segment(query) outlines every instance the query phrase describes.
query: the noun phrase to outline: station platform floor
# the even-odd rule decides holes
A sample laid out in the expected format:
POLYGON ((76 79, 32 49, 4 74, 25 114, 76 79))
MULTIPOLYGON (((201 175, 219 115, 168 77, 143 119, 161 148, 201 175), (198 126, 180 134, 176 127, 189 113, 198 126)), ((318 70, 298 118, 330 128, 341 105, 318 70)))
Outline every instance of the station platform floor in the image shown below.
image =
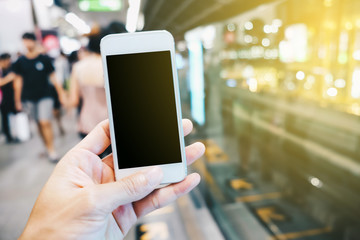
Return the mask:
MULTIPOLYGON (((31 128, 34 136, 27 142, 15 144, 5 144, 5 139, 1 135, 0 144, 0 237, 1 240, 9 240, 16 239, 21 233, 26 223, 34 203, 42 187, 47 180, 56 165, 48 161, 44 153, 45 150, 33 124, 31 128)), ((203 198, 200 193, 199 189, 195 189, 192 193, 187 195, 170 205, 158 210, 139 220, 137 224, 132 228, 126 237, 127 240, 140 239, 144 240, 149 239, 172 239, 176 240, 197 239, 209 239, 220 240, 224 239, 222 234, 207 208, 203 198)), ((80 140, 77 134, 75 114, 71 113, 64 116, 62 120, 66 131, 65 135, 61 136, 56 124, 53 123, 55 134, 55 143, 59 156, 63 155, 80 140)))
MULTIPOLYGON (((343 239, 337 232, 330 227, 319 223, 302 211, 300 207, 288 201, 279 188, 260 177, 258 172, 242 172, 239 168, 239 151, 236 136, 224 133, 218 106, 213 101, 212 106, 213 111, 207 114, 211 116, 205 126, 195 126, 193 133, 185 139, 186 144, 201 140, 207 147, 205 155, 194 164, 190 170, 200 173, 202 180, 199 186, 193 191, 172 204, 156 211, 139 220, 126 236, 125 240, 188 240, 200 240, 204 239, 219 240, 225 239, 234 240, 269 240, 274 239, 315 240, 328 240, 343 239)), ((37 196, 51 173, 55 165, 49 162, 43 153, 44 148, 35 130, 35 126, 32 127, 34 134, 28 142, 18 144, 6 145, 3 138, 0 139, 0 240, 16 239, 22 232, 37 196)), ((60 135, 55 123, 53 124, 55 131, 55 142, 59 155, 63 155, 80 140, 77 134, 75 113, 64 115, 63 120, 66 132, 64 136, 60 135)), ((184 117, 189 118, 189 109, 183 104, 184 117)))

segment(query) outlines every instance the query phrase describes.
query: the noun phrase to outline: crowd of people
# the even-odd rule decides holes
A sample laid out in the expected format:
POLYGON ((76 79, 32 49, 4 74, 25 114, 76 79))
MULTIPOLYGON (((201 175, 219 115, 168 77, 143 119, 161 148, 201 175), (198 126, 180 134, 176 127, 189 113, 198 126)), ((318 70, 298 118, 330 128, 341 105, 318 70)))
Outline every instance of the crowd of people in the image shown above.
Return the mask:
MULTIPOLYGON (((100 41, 105 34, 127 32, 123 23, 113 22, 106 28, 88 36, 89 40, 87 46, 67 56, 62 53, 55 59, 49 57, 34 33, 29 32, 23 34, 22 39, 26 52, 17 57, 15 61, 9 53, 0 54, 0 99, 2 130, 8 144, 18 143, 19 141, 10 129, 15 126, 11 122, 11 115, 15 115, 20 112, 26 113, 30 120, 36 122, 39 134, 43 141, 48 159, 52 162, 58 162, 58 156, 54 143, 54 136, 52 123, 55 119, 61 135, 66 133, 61 121, 61 108, 79 107, 78 131, 80 138, 84 138, 98 123, 107 118, 107 110, 100 50, 100 41)), ((111 146, 103 154, 110 154, 111 146)))
MULTIPOLYGON (((55 167, 53 172, 36 201, 24 230, 19 239, 123 239, 137 219, 144 215, 168 204, 190 191, 200 183, 200 176, 196 173, 189 174, 183 181, 157 189, 164 175, 161 168, 156 166, 139 172, 115 182, 109 134, 109 124, 107 112, 100 48, 100 40, 105 34, 126 32, 125 27, 122 23, 112 23, 106 30, 90 36, 86 49, 81 49, 78 59, 74 60, 75 53, 68 56, 61 55, 56 59, 51 59, 39 46, 35 33, 26 33, 21 37, 26 51, 12 63, 10 54, 5 53, 0 56, 0 65, 1 71, 0 84, 2 96, 1 109, 3 131, 9 144, 17 141, 12 134, 9 114, 26 114, 36 123, 50 162, 58 162, 58 157, 55 146, 52 123, 57 120, 61 134, 66 133, 61 124, 61 107, 70 108, 79 107, 78 131, 81 141, 67 153, 55 167)), ((200 143, 194 143, 186 148, 187 164, 191 164, 204 153, 204 146, 200 143)), ((184 135, 191 133, 192 125, 190 120, 183 120, 184 135)))

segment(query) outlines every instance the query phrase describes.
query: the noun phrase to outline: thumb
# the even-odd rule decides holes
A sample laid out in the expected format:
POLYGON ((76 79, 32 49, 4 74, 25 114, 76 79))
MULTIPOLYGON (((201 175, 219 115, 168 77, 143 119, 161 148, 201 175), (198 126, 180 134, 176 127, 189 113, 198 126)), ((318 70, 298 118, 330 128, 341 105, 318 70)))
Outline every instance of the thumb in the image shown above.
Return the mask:
POLYGON ((153 191, 160 183, 163 178, 163 173, 161 167, 152 167, 146 170, 141 171, 115 182, 104 184, 95 185, 95 193, 94 191, 95 199, 95 203, 98 208, 107 212, 111 212, 121 205, 133 202, 143 198, 153 191))

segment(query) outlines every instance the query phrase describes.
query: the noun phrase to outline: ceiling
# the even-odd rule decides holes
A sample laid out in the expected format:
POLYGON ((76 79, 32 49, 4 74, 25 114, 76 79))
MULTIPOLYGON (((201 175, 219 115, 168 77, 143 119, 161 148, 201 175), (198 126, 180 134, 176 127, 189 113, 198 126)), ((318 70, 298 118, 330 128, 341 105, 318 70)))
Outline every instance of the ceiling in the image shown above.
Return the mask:
POLYGON ((107 26, 110 22, 115 21, 120 21, 125 23, 126 19, 126 15, 128 7, 128 1, 126 0, 122 0, 123 4, 121 9, 120 11, 110 12, 85 12, 80 10, 79 7, 78 0, 56 0, 55 2, 62 8, 69 12, 73 12, 88 23, 88 24, 93 25, 91 24, 96 23, 102 26, 107 26))
POLYGON ((147 0, 144 6, 145 24, 144 30, 166 29, 174 35, 179 37, 183 35, 186 31, 198 26, 218 21, 224 20, 249 10, 268 2, 274 2, 274 0, 147 0))
MULTIPOLYGON (((141 10, 144 14, 145 20, 144 30, 153 30, 166 29, 178 38, 181 38, 185 32, 198 26, 218 21, 224 20, 254 8, 268 2, 274 2, 274 0, 142 0, 141 10)), ((89 23, 98 23, 103 26, 115 20, 125 22, 128 5, 128 0, 123 0, 123 7, 121 11, 117 12, 81 12, 78 6, 78 1, 68 0, 56 0, 65 10, 74 12, 89 23)))

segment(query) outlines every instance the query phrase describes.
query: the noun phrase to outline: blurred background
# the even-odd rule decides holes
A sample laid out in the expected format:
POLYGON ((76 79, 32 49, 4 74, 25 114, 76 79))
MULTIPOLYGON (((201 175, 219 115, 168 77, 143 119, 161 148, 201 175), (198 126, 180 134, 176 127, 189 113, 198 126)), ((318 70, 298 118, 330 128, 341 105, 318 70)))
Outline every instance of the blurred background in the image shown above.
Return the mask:
MULTIPOLYGON (((202 175, 202 183, 196 190, 171 205, 140 220, 126 239, 280 239, 354 240, 360 237, 360 1, 356 0, 171 0, 0 0, 0 53, 9 53, 13 62, 25 52, 21 38, 24 32, 34 32, 43 51, 53 59, 57 74, 64 89, 69 91, 72 65, 86 55, 89 36, 123 22, 127 32, 166 29, 174 35, 176 41, 177 61, 183 116, 193 120, 195 127, 192 136, 186 138, 187 143, 201 141, 207 146, 206 155, 191 168, 202 175), (55 66, 59 58, 65 59, 64 68, 55 66)), ((44 157, 44 149, 33 122, 29 121, 29 138, 12 132, 16 140, 8 144, 4 134, 0 138, 0 239, 13 239, 19 236, 24 227, 36 197, 55 165, 44 157)), ((79 141, 77 122, 80 105, 74 108, 62 107, 60 111, 61 121, 52 120, 57 153, 61 156, 79 141)))

